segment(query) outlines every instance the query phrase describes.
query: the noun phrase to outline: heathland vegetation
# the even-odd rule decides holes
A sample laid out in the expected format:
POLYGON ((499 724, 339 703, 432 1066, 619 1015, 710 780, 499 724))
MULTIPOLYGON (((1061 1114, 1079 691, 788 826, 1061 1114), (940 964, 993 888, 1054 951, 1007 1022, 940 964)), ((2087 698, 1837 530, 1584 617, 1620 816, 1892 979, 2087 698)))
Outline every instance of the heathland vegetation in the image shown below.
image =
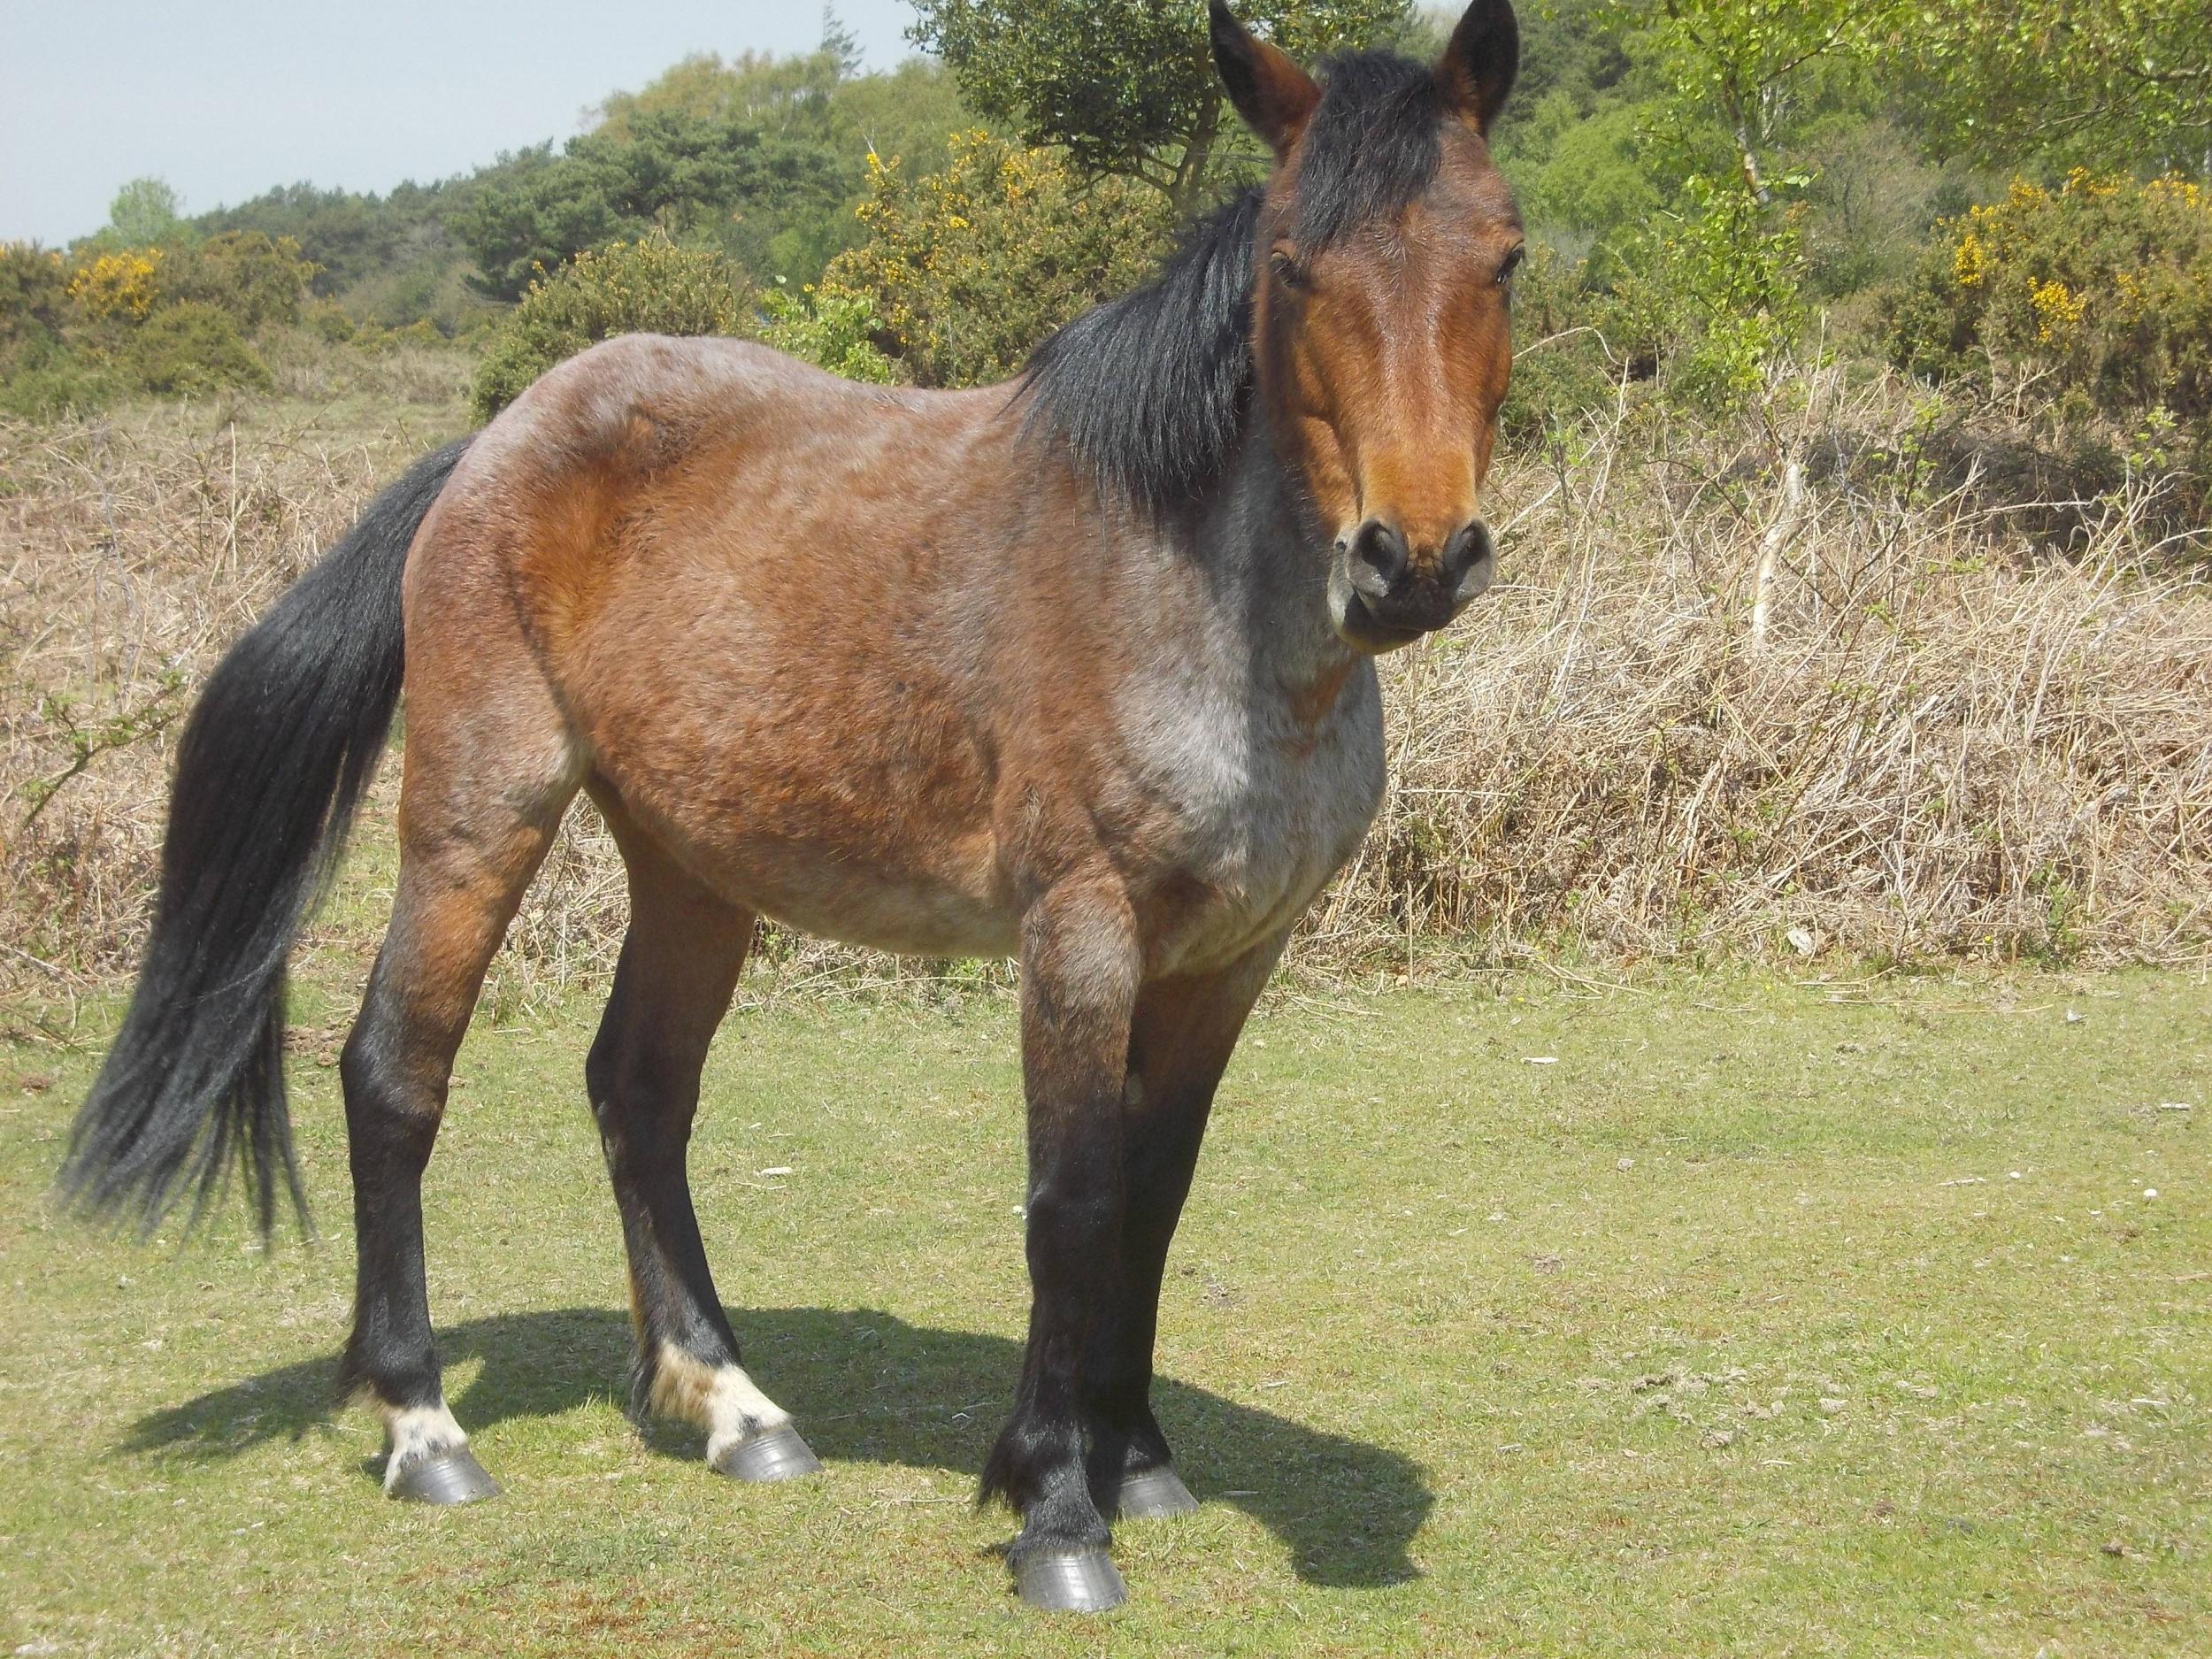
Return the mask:
MULTIPOLYGON (((2212 26, 2197 0, 1845 4, 1844 0, 1556 0, 1524 8, 1525 69, 1495 143, 1532 234, 1516 299, 1520 353, 1493 502, 1509 572, 1502 592, 1452 634, 1394 660, 1394 789, 1368 849, 1309 929, 1307 963, 1371 970, 1437 949, 1624 959, 1730 953, 2098 962, 2195 958, 2212 937, 2212 26)), ((1186 217, 1254 177, 1260 162, 1207 73, 1201 1, 917 0, 916 59, 867 73, 833 19, 810 55, 696 57, 605 101, 580 135, 380 197, 301 183, 192 215, 157 179, 125 185, 103 230, 67 249, 0 248, 0 499, 14 521, 0 673, 0 979, 66 992, 127 965, 144 917, 171 726, 218 650, 408 454, 494 412, 561 357, 627 329, 754 335, 857 378, 956 387, 1008 376, 1055 325, 1142 277, 1186 217)), ((619 880, 588 820, 518 926, 506 983, 601 968, 619 930, 619 880)), ((1432 51, 1449 19, 1394 0, 1257 0, 1243 11, 1302 55, 1374 45, 1432 51)))

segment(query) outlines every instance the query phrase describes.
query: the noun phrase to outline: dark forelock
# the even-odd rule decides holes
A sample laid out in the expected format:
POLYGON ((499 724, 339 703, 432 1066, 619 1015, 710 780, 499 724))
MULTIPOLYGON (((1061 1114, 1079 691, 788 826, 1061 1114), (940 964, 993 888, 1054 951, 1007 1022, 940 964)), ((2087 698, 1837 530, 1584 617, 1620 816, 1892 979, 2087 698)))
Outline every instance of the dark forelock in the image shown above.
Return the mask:
POLYGON ((1421 196, 1433 181, 1440 164, 1442 124, 1448 115, 1442 91, 1431 71, 1394 54, 1372 52, 1339 56, 1323 66, 1323 97, 1310 120, 1300 149, 1292 238, 1302 252, 1316 251, 1368 223, 1394 216, 1421 196))

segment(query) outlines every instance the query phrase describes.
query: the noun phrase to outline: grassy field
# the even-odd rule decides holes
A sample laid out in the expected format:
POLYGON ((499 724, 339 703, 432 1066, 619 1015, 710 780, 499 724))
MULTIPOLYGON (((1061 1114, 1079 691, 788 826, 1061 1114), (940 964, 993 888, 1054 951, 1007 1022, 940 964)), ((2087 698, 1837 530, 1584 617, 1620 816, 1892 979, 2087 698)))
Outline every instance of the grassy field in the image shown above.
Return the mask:
POLYGON ((453 1513, 389 1504, 378 1494, 375 1431, 325 1398, 349 1300, 350 1246, 334 1075, 311 1037, 296 1063, 307 1173, 326 1245, 260 1256, 232 1216, 181 1247, 111 1244, 53 1216, 45 1186, 94 1054, 20 1045, 0 1056, 0 1269, 11 1283, 0 1425, 0 1648, 19 1654, 1217 1653, 2189 1655, 2212 1654, 2212 995, 2200 978, 2134 973, 2085 981, 1887 982, 1841 991, 1740 977, 1672 978, 1603 995, 1518 978, 1340 1001, 1280 994, 1258 1020, 1228 1081, 1164 1302, 1160 1410, 1202 1512, 1120 1529, 1132 1605, 1101 1625, 1038 1620, 1018 1609, 995 1553, 1012 1526, 967 1502, 1013 1379, 1023 1320, 1017 1080, 1006 1002, 769 1005, 734 1017, 713 1058, 695 1167, 708 1239, 752 1366, 829 1463, 823 1480, 746 1489, 711 1478, 685 1431, 634 1432, 618 1409, 627 1335, 618 1237, 579 1084, 589 1009, 472 1037, 430 1187, 432 1285, 455 1407, 507 1495, 453 1513))

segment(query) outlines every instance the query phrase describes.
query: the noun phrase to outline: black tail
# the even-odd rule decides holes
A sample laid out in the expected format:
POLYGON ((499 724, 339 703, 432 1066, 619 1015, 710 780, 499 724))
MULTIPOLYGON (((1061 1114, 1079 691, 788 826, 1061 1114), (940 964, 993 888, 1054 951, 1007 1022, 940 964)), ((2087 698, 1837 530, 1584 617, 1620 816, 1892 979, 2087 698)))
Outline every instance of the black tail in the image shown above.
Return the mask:
POLYGON ((134 1212, 150 1230, 190 1187, 196 1216, 214 1194, 232 1159, 243 1160, 262 1233, 273 1228, 280 1174, 303 1223, 307 1211, 295 1163, 282 1072, 287 956, 294 937, 331 875, 354 810, 380 757, 403 676, 401 581, 411 541, 467 447, 465 438, 423 459, 376 499, 343 541, 295 584, 223 659, 206 685, 180 739, 152 935, 127 1015, 74 1125, 60 1182, 73 1202, 96 1213, 134 1212))

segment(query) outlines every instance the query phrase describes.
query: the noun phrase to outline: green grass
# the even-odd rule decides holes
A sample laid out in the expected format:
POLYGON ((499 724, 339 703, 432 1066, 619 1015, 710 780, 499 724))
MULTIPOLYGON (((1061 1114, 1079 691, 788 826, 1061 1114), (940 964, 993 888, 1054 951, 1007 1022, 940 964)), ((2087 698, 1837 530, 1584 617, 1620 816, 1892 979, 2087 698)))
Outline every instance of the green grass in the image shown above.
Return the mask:
POLYGON ((45 1187, 93 1055, 19 1047, 0 1056, 0 1275, 11 1283, 0 1424, 0 1644, 37 1653, 1694 1654, 2212 1654, 2212 997, 2200 979, 2135 974, 2097 981, 1903 985, 1863 1004, 1764 979, 1676 979, 1594 998, 1532 983, 1271 1003, 1226 1083, 1164 1301, 1160 1411, 1202 1512, 1120 1529, 1131 1606, 1101 1626, 1024 1616, 995 1554, 1012 1525, 967 1502, 1013 1379, 1024 1318, 1018 1090, 1008 1007, 782 1006, 736 1015, 714 1055, 694 1169, 710 1247, 753 1368, 829 1463, 818 1482, 749 1490, 709 1475, 687 1430, 634 1431, 619 1410, 627 1332, 618 1237, 579 1084, 590 1012, 472 1039, 429 1187, 431 1275, 452 1402, 506 1496, 459 1512, 385 1502, 373 1425, 324 1399, 349 1301, 350 1243, 334 1077, 307 1052, 296 1067, 306 1171, 326 1246, 259 1255, 233 1215, 183 1246, 114 1244, 54 1216, 45 1187))

